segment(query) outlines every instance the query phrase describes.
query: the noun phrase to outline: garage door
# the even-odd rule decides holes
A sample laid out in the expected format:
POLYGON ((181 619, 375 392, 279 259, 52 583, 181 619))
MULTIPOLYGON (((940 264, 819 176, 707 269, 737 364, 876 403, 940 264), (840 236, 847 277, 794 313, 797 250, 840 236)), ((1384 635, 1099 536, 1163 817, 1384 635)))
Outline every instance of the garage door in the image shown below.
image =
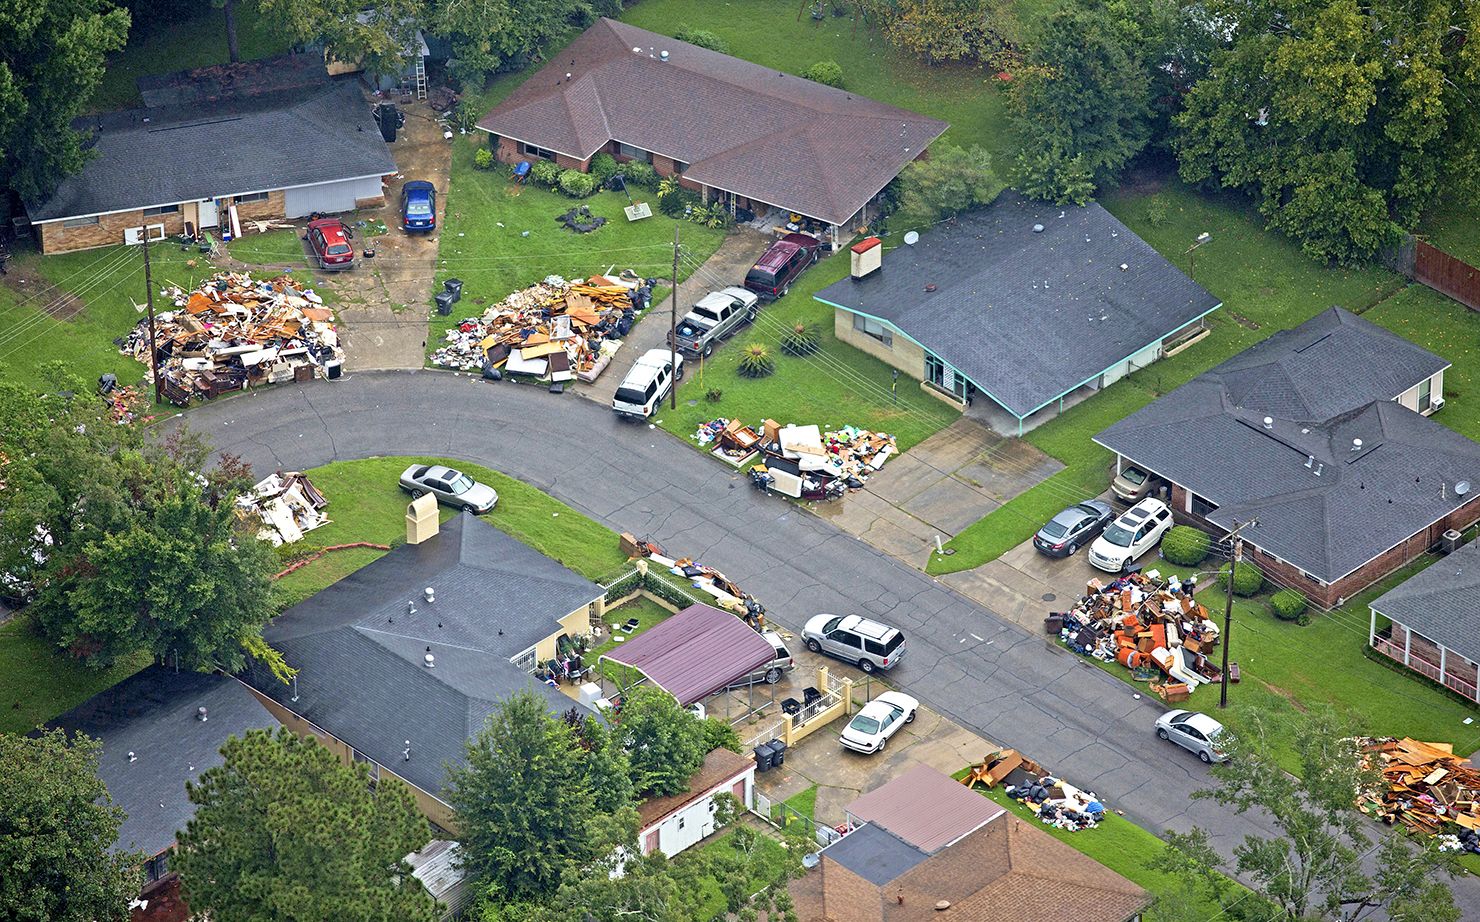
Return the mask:
POLYGON ((305 216, 315 212, 334 213, 354 210, 357 199, 371 198, 380 194, 380 184, 378 178, 350 180, 293 188, 285 190, 285 215, 290 218, 305 216))

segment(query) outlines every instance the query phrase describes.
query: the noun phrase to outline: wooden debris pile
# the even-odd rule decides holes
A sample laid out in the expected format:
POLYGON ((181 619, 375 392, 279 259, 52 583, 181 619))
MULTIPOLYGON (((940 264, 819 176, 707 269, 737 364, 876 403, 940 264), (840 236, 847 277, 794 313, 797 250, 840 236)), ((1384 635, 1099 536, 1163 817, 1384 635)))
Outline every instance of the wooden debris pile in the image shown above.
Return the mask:
MULTIPOLYGON (((286 276, 256 281, 247 273, 221 272, 188 293, 175 286, 164 291, 176 309, 156 314, 156 348, 162 391, 169 401, 184 407, 193 399, 211 399, 222 393, 258 384, 337 376, 344 360, 332 314, 318 295, 286 276)), ((120 351, 149 366, 149 323, 145 317, 119 342, 120 351)))
POLYGON ((850 426, 824 432, 819 425, 782 426, 772 419, 762 420, 758 431, 737 419, 719 418, 700 424, 692 438, 703 447, 713 446, 709 454, 738 468, 758 459, 760 463, 749 469, 754 485, 798 499, 835 499, 849 490, 862 489, 870 475, 878 470, 898 451, 895 436, 850 426))
POLYGON ((1453 744, 1417 741, 1409 738, 1363 739, 1363 749, 1382 776, 1383 790, 1365 793, 1359 802, 1360 809, 1391 824, 1399 821, 1412 830, 1427 835, 1444 835, 1453 841, 1449 848, 1480 853, 1480 774, 1464 757, 1453 754, 1453 744))
POLYGON ((299 472, 277 472, 255 485, 252 491, 237 499, 238 515, 259 527, 257 537, 276 546, 301 540, 304 533, 329 523, 330 519, 323 511, 328 505, 328 499, 314 487, 307 476, 299 472))

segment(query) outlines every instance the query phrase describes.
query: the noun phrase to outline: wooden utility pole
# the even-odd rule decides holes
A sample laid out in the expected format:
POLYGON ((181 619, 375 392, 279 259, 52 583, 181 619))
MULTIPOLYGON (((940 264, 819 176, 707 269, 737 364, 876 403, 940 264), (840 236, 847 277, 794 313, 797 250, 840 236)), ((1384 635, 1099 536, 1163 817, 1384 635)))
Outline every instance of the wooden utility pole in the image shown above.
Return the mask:
POLYGON ((678 368, 676 342, 676 325, 678 294, 678 269, 680 249, 679 226, 675 223, 674 234, 674 242, 671 285, 671 309, 669 341, 670 345, 670 365, 672 369, 673 379, 670 385, 670 408, 676 410, 677 382, 678 368))
POLYGON ((162 382, 159 372, 157 357, 156 330, 151 269, 149 253, 149 228, 145 227, 142 242, 146 290, 146 301, 149 329, 150 368, 154 384, 154 400, 156 404, 162 403, 162 382))
POLYGON ((1227 708, 1229 679, 1229 658, 1231 643, 1231 619, 1237 566, 1242 561, 1243 543, 1240 533, 1243 528, 1257 525, 1257 519, 1238 524, 1237 521, 1226 537, 1232 544, 1232 549, 1226 593, 1225 613, 1222 637, 1222 658, 1219 709, 1227 708))

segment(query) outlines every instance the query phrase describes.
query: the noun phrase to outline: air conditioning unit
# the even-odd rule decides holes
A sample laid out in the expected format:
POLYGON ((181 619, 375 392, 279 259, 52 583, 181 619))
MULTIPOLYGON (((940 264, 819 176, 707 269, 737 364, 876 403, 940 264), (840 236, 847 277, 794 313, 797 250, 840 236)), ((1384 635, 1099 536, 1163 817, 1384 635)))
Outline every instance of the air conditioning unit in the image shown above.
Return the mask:
POLYGON ((1437 397, 1432 399, 1430 408, 1432 412, 1435 412, 1442 409, 1445 405, 1445 400, 1441 397, 1437 397))

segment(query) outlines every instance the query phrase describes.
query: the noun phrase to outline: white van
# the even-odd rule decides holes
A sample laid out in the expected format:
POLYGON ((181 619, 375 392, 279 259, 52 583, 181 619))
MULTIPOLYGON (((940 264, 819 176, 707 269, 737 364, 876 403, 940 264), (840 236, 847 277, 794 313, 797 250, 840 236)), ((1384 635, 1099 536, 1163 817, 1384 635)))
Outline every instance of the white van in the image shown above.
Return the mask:
POLYGON ((615 412, 624 417, 646 418, 652 415, 674 386, 683 377, 683 355, 676 356, 677 365, 673 364, 673 357, 668 349, 656 348, 645 352, 631 368, 615 393, 612 406, 615 412))

